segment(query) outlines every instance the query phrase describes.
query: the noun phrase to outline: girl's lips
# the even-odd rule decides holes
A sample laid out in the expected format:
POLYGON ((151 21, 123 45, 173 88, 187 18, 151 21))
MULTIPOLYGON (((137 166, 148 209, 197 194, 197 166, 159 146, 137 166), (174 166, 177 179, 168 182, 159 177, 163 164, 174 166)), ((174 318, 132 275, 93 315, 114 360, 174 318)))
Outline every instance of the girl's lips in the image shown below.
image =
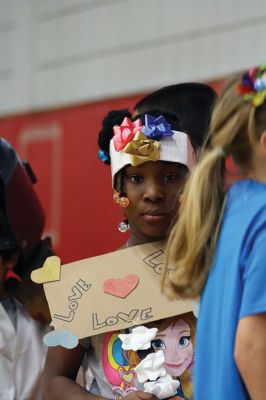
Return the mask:
POLYGON ((167 216, 167 214, 143 214, 143 219, 148 222, 159 222, 166 218, 167 216))

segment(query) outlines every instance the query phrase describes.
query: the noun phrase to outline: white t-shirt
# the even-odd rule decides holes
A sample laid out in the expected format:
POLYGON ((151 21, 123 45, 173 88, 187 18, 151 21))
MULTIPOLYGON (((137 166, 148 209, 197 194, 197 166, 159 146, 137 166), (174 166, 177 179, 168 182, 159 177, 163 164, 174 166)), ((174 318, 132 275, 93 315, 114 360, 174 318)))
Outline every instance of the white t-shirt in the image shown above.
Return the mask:
POLYGON ((43 333, 40 328, 37 322, 28 316, 22 305, 11 298, 10 302, 15 312, 15 323, 9 315, 1 302, 0 305, 0 400, 26 400, 28 399, 43 368, 46 354, 46 350, 42 342, 43 333))

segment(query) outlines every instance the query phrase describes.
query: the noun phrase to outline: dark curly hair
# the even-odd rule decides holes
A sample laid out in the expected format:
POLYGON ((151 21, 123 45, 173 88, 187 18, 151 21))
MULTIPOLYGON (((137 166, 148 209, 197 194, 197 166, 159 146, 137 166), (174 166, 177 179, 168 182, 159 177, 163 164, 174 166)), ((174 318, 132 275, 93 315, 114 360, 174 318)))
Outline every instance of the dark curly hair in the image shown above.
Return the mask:
POLYGON ((116 125, 121 125, 122 122, 125 117, 127 117, 131 119, 131 113, 126 109, 120 109, 118 110, 113 110, 108 113, 104 118, 102 124, 102 128, 99 132, 98 137, 98 145, 101 151, 102 150, 106 154, 107 158, 104 162, 105 164, 110 165, 110 159, 109 148, 110 142, 113 136, 113 127, 116 125))
POLYGON ((205 84, 196 82, 187 82, 183 83, 166 86, 149 94, 143 98, 135 105, 134 109, 139 113, 149 113, 149 110, 159 108, 163 114, 167 111, 176 115, 179 119, 184 131, 190 135, 191 142, 195 150, 201 147, 205 141, 209 130, 209 124, 211 115, 217 96, 216 92, 209 86, 205 84))

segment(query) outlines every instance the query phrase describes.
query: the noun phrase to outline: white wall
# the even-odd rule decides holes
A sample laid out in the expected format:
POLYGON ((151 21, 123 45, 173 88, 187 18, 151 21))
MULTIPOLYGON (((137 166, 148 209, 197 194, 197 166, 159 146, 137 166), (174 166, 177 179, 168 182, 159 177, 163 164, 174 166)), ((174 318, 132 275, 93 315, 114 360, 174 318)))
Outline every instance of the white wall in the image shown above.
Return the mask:
POLYGON ((220 77, 253 64, 266 62, 266 0, 65 0, 0 0, 0 114, 14 113, 30 110, 42 109, 140 92, 175 82, 190 80, 207 80, 220 77))

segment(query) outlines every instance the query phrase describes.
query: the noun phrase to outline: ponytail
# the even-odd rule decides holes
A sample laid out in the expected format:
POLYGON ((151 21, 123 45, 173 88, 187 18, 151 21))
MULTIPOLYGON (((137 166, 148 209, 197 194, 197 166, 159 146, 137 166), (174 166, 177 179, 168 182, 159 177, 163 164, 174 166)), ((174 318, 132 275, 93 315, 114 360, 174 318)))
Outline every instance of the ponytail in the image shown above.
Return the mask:
MULTIPOLYGON (((221 217, 220 218, 224 200, 224 167, 225 163, 223 150, 220 148, 215 148, 207 153, 189 179, 183 194, 179 214, 179 218, 172 230, 168 241, 166 265, 172 271, 168 278, 171 287, 175 293, 184 298, 194 298, 200 295, 205 283, 212 259, 216 243, 221 217), (174 270, 171 269, 174 264, 174 270)), ((166 274, 167 270, 165 268, 164 281, 166 280, 166 274)))

